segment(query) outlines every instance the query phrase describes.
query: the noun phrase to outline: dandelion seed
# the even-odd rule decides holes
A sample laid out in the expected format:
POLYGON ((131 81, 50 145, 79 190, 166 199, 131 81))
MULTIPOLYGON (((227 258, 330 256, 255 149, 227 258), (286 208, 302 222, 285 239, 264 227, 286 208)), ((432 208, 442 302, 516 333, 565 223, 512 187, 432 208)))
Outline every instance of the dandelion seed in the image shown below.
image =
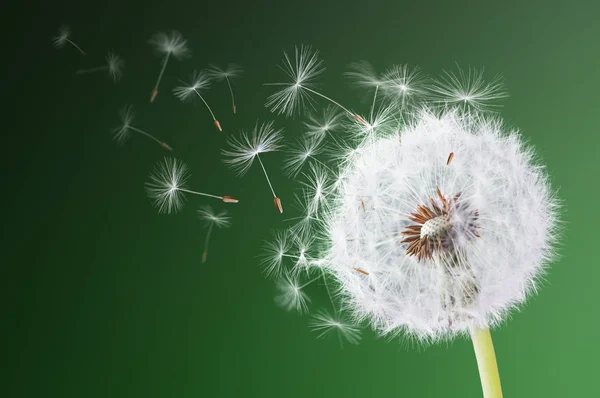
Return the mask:
POLYGON ((269 241, 265 241, 263 247, 264 249, 261 254, 261 264, 263 271, 268 278, 278 279, 284 274, 283 260, 291 255, 288 254, 292 247, 288 232, 272 231, 273 239, 269 241))
POLYGON ((317 139, 322 139, 329 133, 339 128, 341 124, 340 121, 341 114, 336 107, 329 105, 323 111, 320 117, 310 116, 308 121, 304 123, 306 134, 317 139))
POLYGON ((293 144, 288 147, 287 151, 289 155, 284 164, 283 169, 283 173, 291 177, 295 177, 300 171, 305 163, 310 160, 319 161, 314 156, 318 155, 321 151, 322 139, 316 139, 312 137, 308 137, 306 138, 299 139, 293 144))
POLYGON ((110 75, 115 83, 120 79, 122 75, 122 71, 125 65, 124 60, 120 57, 111 52, 109 52, 106 58, 107 65, 97 67, 88 69, 80 69, 75 72, 79 75, 91 73, 101 71, 108 71, 110 75))
POLYGON ((153 202, 159 213, 171 214, 180 211, 184 204, 186 193, 191 194, 219 199, 227 203, 237 203, 237 200, 230 197, 213 195, 207 193, 189 190, 186 184, 190 176, 187 166, 184 162, 174 158, 164 158, 164 160, 156 165, 149 177, 149 182, 146 183, 146 191, 148 196, 153 202))
POLYGON ((344 73, 345 76, 352 80, 355 85, 362 88, 377 88, 383 84, 384 84, 384 81, 375 70, 375 69, 369 62, 365 61, 360 61, 349 64, 350 71, 344 73))
POLYGON ((299 277, 297 276, 284 275, 276 284, 277 292, 275 299, 276 304, 288 311, 296 311, 302 314, 308 312, 308 305, 311 301, 310 299, 303 290, 307 286, 321 277, 316 278, 300 286, 299 277))
POLYGON ((409 105, 418 105, 420 101, 425 99, 428 93, 428 86, 429 78, 417 67, 411 69, 408 65, 394 65, 385 72, 382 77, 383 82, 382 86, 382 93, 384 98, 399 106, 402 112, 409 105))
POLYGON ((64 25, 59 28, 59 32, 57 36, 53 37, 53 43, 56 48, 62 48, 67 43, 71 45, 77 49, 83 56, 86 53, 75 43, 69 38, 71 34, 71 29, 67 26, 64 25))
POLYGON ((205 221, 205 226, 209 228, 205 239, 203 255, 202 256, 202 262, 205 263, 207 259, 209 241, 214 227, 221 228, 226 228, 230 227, 231 223, 231 217, 229 217, 227 211, 223 210, 218 213, 214 212, 211 206, 205 205, 200 207, 197 211, 197 215, 201 220, 205 221))
POLYGON ((434 82, 431 88, 433 102, 441 105, 455 107, 463 111, 473 110, 479 112, 492 111, 499 106, 496 102, 509 96, 505 90, 502 77, 498 75, 488 83, 483 79, 483 69, 479 70, 471 68, 466 72, 459 67, 457 73, 445 71, 440 79, 434 82))
POLYGON ((322 310, 313 316, 309 324, 310 329, 314 332, 318 333, 318 338, 324 338, 334 334, 336 334, 341 346, 343 346, 343 342, 345 341, 351 344, 359 344, 362 336, 362 333, 359 327, 351 324, 341 316, 333 316, 326 311, 322 310))
POLYGON ((122 121, 122 125, 113 129, 113 137, 119 144, 123 144, 124 142, 128 140, 132 132, 140 134, 152 140, 157 143, 166 150, 171 151, 172 149, 169 145, 161 141, 154 136, 132 125, 134 118, 133 106, 127 105, 121 109, 120 116, 122 121))
POLYGON ((185 59, 190 55, 190 51, 187 45, 187 42, 180 33, 176 31, 173 31, 168 34, 161 32, 157 33, 149 40, 149 44, 154 47, 158 55, 164 56, 161 70, 151 95, 150 102, 153 103, 158 93, 158 88, 160 84, 168 62, 171 56, 179 60, 185 59))
POLYGON ((187 83, 180 81, 183 85, 173 89, 175 96, 184 102, 192 100, 196 96, 201 99, 204 104, 210 113, 215 125, 219 131, 222 131, 221 126, 207 102, 201 94, 201 91, 208 89, 210 85, 210 77, 204 72, 200 72, 194 71, 190 79, 190 83, 187 83))
POLYGON ((360 123, 361 118, 334 100, 316 91, 316 85, 313 81, 326 70, 322 65, 322 60, 318 59, 319 52, 315 50, 313 51, 311 47, 302 45, 300 48, 296 47, 293 60, 284 51, 284 57, 282 65, 280 67, 291 81, 287 83, 267 83, 264 85, 275 86, 283 86, 281 90, 269 96, 265 105, 268 108, 273 112, 293 117, 295 113, 306 108, 314 110, 314 105, 315 101, 311 94, 322 98, 341 109, 351 117, 360 123))
POLYGON ((231 80, 237 78, 243 74, 243 70, 240 66, 233 64, 229 64, 225 70, 215 65, 211 65, 208 71, 209 75, 214 78, 218 81, 226 81, 228 86, 231 98, 232 104, 232 110, 235 115, 236 113, 236 107, 233 89, 232 90, 231 80))
POLYGON ((239 137, 231 136, 227 137, 227 143, 230 149, 221 151, 225 159, 222 161, 234 169, 240 178, 247 172, 252 165, 256 158, 261 166, 261 167, 274 198, 274 203, 279 212, 283 213, 281 201, 277 196, 274 190, 271 182, 260 156, 260 154, 279 150, 281 146, 280 143, 282 139, 282 130, 274 128, 272 121, 259 124, 257 122, 250 135, 242 131, 239 137))

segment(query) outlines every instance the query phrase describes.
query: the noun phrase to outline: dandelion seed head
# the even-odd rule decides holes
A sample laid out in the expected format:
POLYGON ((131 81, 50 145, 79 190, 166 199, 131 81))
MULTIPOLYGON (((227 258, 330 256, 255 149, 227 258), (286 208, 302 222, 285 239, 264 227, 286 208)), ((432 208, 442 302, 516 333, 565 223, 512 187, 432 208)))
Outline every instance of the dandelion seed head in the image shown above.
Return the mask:
MULTIPOLYGON (((500 119, 462 113, 457 110, 438 113, 424 110, 410 123, 403 127, 401 143, 394 135, 375 135, 362 141, 348 157, 338 175, 339 182, 322 191, 325 205, 318 209, 319 222, 307 227, 300 222, 305 235, 316 237, 315 245, 324 247, 323 268, 333 274, 340 283, 345 305, 356 320, 366 320, 383 335, 404 333, 422 340, 446 339, 468 332, 470 327, 492 327, 498 324, 534 290, 545 268, 554 255, 552 245, 556 240, 557 204, 543 169, 536 164, 532 149, 524 145, 516 132, 506 132, 500 119), (446 163, 450 151, 456 154, 450 166, 446 163)), ((315 212, 314 193, 302 198, 311 215, 315 212)))
POLYGON ((154 47, 157 53, 163 55, 169 55, 180 60, 189 57, 191 53, 187 45, 187 41, 178 31, 172 31, 168 33, 160 32, 153 35, 149 41, 149 44, 154 47))
POLYGON ((157 164, 149 176, 149 180, 146 184, 146 192, 149 198, 153 201, 153 205, 157 208, 159 213, 164 213, 169 214, 178 212, 183 207, 185 200, 184 192, 181 190, 186 190, 186 183, 190 175, 186 164, 178 159, 165 157, 163 161, 157 164))

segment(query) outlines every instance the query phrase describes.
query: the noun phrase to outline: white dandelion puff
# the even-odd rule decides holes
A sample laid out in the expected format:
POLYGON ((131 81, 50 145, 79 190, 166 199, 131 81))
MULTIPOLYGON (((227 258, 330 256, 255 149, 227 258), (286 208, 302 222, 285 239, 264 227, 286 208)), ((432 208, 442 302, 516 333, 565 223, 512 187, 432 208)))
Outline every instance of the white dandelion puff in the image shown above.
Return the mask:
POLYGON ((344 341, 354 345, 359 344, 362 334, 360 327, 354 325, 344 318, 345 317, 332 315, 325 310, 321 310, 312 316, 309 326, 312 331, 318 334, 316 338, 325 338, 334 334, 336 335, 342 347, 344 341))
POLYGON ((59 27, 58 35, 53 37, 53 43, 56 48, 61 48, 65 46, 65 44, 69 44, 78 50, 82 55, 86 55, 84 51, 74 42, 70 39, 71 31, 69 27, 65 25, 59 27))
POLYGON ((234 94, 231 83, 231 80, 239 77, 244 73, 243 69, 239 66, 235 64, 228 64, 227 68, 224 69, 216 65, 211 65, 207 72, 217 81, 221 81, 225 80, 228 86, 231 98, 232 104, 232 110, 235 115, 237 108, 236 106, 234 94))
POLYGON ((112 52, 109 52, 106 58, 106 65, 96 67, 87 69, 80 69, 76 71, 77 75, 92 73, 100 71, 107 71, 115 83, 120 80, 122 75, 125 64, 124 60, 120 57, 112 52))
POLYGON ((247 132, 242 131, 239 137, 231 136, 227 137, 227 143, 230 149, 222 150, 222 155, 226 158, 222 161, 234 169, 240 178, 247 172, 252 165, 256 158, 261 166, 261 167, 274 198, 275 205, 280 213, 283 213, 281 201, 277 196, 267 172, 261 159, 260 154, 279 150, 281 148, 282 134, 282 130, 275 128, 272 121, 261 123, 260 126, 258 121, 249 136, 247 132))
POLYGON ((238 200, 230 196, 221 196, 195 191, 188 189, 187 184, 190 174, 187 165, 182 161, 175 158, 164 158, 162 162, 158 163, 150 174, 149 180, 146 184, 146 192, 149 198, 153 201, 153 205, 157 208, 159 213, 164 213, 168 214, 175 213, 181 210, 185 202, 185 194, 191 194, 218 199, 226 203, 237 203, 238 200))
POLYGON ((202 71, 194 71, 190 78, 189 82, 180 81, 181 85, 173 89, 174 95, 182 101, 184 102, 193 100, 196 97, 200 98, 203 103, 210 113, 213 120, 214 124, 219 131, 223 131, 220 123, 216 118, 211 108, 201 93, 202 91, 207 90, 210 86, 210 78, 208 74, 202 71))
POLYGON ((197 216, 206 223, 204 224, 208 229, 204 244, 204 248, 202 258, 202 262, 205 263, 207 259, 209 242, 214 227, 221 228, 229 228, 231 225, 231 218, 226 210, 223 210, 218 213, 214 211, 210 205, 205 205, 200 207, 197 211, 197 216))
POLYGON ((444 71, 440 79, 436 80, 431 87, 432 102, 445 106, 455 107, 461 110, 466 111, 472 110, 480 112, 492 111, 499 106, 498 100, 508 97, 508 93, 505 91, 502 76, 498 75, 490 81, 486 82, 483 76, 483 69, 478 70, 471 67, 466 72, 457 66, 457 74, 449 71, 444 71))
POLYGON ((158 89, 169 60, 172 57, 179 60, 189 57, 190 51, 187 45, 187 42, 179 32, 175 31, 171 31, 169 34, 162 32, 154 34, 149 41, 149 44, 154 47, 155 51, 160 55, 163 56, 163 63, 151 95, 150 102, 153 103, 158 93, 158 89))
POLYGON ((120 111, 120 115, 122 123, 121 126, 114 128, 112 132, 113 134, 113 138, 120 144, 122 144, 130 138, 132 132, 140 134, 152 140, 157 143, 166 150, 171 151, 172 149, 169 145, 162 141, 161 141, 151 134, 132 125, 134 119, 134 115, 133 106, 129 105, 125 105, 120 111))

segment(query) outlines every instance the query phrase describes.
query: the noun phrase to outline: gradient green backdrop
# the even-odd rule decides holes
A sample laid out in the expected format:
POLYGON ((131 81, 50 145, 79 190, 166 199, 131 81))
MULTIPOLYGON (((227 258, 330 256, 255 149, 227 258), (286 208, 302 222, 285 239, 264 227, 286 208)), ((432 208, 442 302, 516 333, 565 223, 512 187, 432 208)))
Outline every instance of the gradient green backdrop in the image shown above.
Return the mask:
MULTIPOLYGON (((597 175, 599 168, 600 8, 592 1, 295 1, 148 1, 130 5, 128 1, 58 2, 41 6, 25 0, 2 7, 11 31, 3 37, 3 64, 13 70, 4 75, 3 211, 2 322, 6 329, 2 396, 19 397, 479 397, 481 393, 472 344, 467 340, 421 349, 402 342, 385 342, 367 331, 361 345, 340 348, 335 340, 317 340, 307 327, 308 318, 280 310, 273 303, 274 285, 262 277, 255 258, 270 229, 283 227, 259 168, 255 167, 241 180, 222 165, 220 153, 226 136, 261 119, 274 118, 262 105, 271 90, 261 84, 282 77, 277 68, 282 52, 304 42, 320 49, 328 69, 322 81, 329 94, 358 109, 365 106, 340 76, 349 62, 368 59, 380 70, 396 62, 418 65, 432 75, 455 65, 485 67, 488 78, 503 73, 511 96, 505 103, 503 116, 537 146, 566 205, 562 258, 554 264, 540 293, 493 335, 506 397, 600 397, 598 386, 598 247, 597 175), (166 153, 152 142, 136 136, 125 147, 118 147, 108 132, 119 124, 118 109, 127 103, 136 105, 138 126, 164 139, 192 169, 191 187, 240 197, 240 204, 227 206, 234 218, 231 230, 215 230, 208 263, 200 264, 204 230, 194 213, 199 204, 223 205, 192 196, 180 215, 158 216, 145 197, 143 185, 151 168, 166 153), (207 96, 226 132, 218 134, 202 106, 181 104, 170 92, 178 80, 211 63, 239 62, 247 72, 235 85, 239 115, 231 115, 226 85, 215 86, 207 96), (146 42, 154 32, 177 28, 189 41, 194 56, 186 62, 170 62, 155 104, 147 102, 161 63, 146 42), (74 76, 75 68, 101 65, 108 48, 123 56, 127 63, 124 80, 115 86, 104 74, 74 76), (71 48, 53 49, 51 39, 62 22, 73 27, 73 39, 89 53, 84 58, 71 48)), ((283 155, 273 154, 263 158, 287 211, 297 184, 278 173, 283 155)), ((276 118, 289 137, 300 133, 299 122, 276 118)), ((308 289, 316 303, 326 304, 321 289, 308 289)))

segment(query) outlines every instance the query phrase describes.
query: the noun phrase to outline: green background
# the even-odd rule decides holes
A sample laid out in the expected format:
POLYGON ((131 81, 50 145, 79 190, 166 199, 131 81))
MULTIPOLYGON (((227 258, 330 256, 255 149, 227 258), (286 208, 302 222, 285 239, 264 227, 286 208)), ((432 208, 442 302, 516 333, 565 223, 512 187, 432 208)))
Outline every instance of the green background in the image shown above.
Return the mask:
MULTIPOLYGON (((366 331, 361 345, 340 348, 335 340, 317 340, 307 327, 308 318, 276 308, 273 301, 274 285, 261 275, 256 256, 270 229, 286 226, 277 211, 257 165, 241 180, 222 165, 220 154, 226 135, 273 117, 290 137, 300 133, 298 122, 270 115, 263 105, 271 89, 261 83, 281 79, 277 66, 283 51, 304 42, 320 49, 328 69, 322 80, 327 92, 358 110, 364 104, 341 76, 349 62, 369 59, 380 71, 394 63, 418 65, 433 76, 456 63, 486 68, 487 78, 502 72, 511 96, 504 104, 503 116, 536 145, 565 204, 565 231, 560 250, 562 258, 553 265, 539 294, 493 335, 506 397, 600 397, 597 385, 599 268, 596 256, 599 219, 597 210, 599 158, 600 8, 592 2, 520 1, 384 1, 221 1, 212 3, 150 0, 136 4, 122 1, 37 5, 29 1, 14 2, 3 11, 15 26, 3 39, 5 117, 3 154, 2 324, 6 326, 2 396, 25 397, 477 397, 482 395, 472 346, 466 339, 422 349, 405 342, 387 342, 366 331), (119 124, 118 109, 127 103, 136 105, 136 125, 168 142, 192 170, 191 188, 240 197, 240 204, 227 206, 233 217, 233 228, 215 231, 208 263, 201 263, 204 228, 194 215, 198 204, 209 203, 220 210, 222 204, 191 196, 183 212, 172 216, 158 215, 144 195, 143 185, 151 168, 166 153, 153 142, 136 136, 122 148, 110 139, 110 130, 119 124), (182 104, 169 92, 179 79, 210 63, 236 62, 246 69, 245 77, 235 82, 239 115, 231 115, 226 85, 215 85, 207 96, 226 132, 218 134, 202 106, 182 104), (157 100, 150 106, 148 99, 161 63, 146 42, 153 32, 178 29, 188 40, 194 56, 187 61, 169 63, 157 100), (104 74, 74 76, 75 68, 101 65, 108 48, 123 56, 127 63, 123 80, 115 86, 104 74), (73 48, 53 49, 51 41, 61 23, 72 26, 74 40, 89 54, 81 58, 73 48)), ((278 172, 283 156, 273 153, 263 158, 287 211, 297 184, 278 172)), ((313 301, 326 305, 323 290, 310 288, 313 301)))

